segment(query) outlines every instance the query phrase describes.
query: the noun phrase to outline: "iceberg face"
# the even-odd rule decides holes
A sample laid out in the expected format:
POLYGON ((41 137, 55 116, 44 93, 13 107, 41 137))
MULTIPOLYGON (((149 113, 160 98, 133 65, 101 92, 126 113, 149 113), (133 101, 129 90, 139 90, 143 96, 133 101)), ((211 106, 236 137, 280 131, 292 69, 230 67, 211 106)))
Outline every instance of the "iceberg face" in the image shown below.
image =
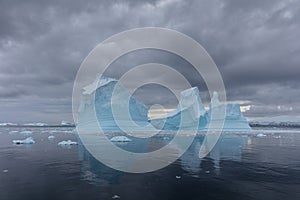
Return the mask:
MULTIPOLYGON (((210 108, 207 112, 206 118, 207 122, 206 129, 207 129, 211 121, 213 121, 216 123, 220 122, 221 124, 221 119, 211 119, 211 113, 212 109, 220 110, 225 108, 226 110, 226 115, 223 127, 223 130, 228 131, 250 131, 251 129, 248 123, 246 118, 243 115, 240 109, 240 105, 238 104, 223 104, 219 102, 218 94, 215 91, 211 100, 210 108)), ((214 127, 210 127, 210 129, 214 129, 214 127)))
POLYGON ((135 131, 139 127, 144 127, 150 123, 158 129, 167 130, 176 130, 180 129, 185 130, 214 130, 214 127, 210 127, 210 124, 216 124, 224 122, 224 126, 223 130, 228 131, 247 131, 251 130, 250 126, 240 110, 240 104, 225 104, 220 102, 218 95, 215 91, 210 103, 209 110, 205 110, 200 97, 198 88, 194 87, 181 92, 181 98, 178 107, 172 112, 165 117, 148 120, 148 108, 133 97, 129 93, 117 80, 100 75, 94 82, 83 89, 82 96, 78 113, 78 122, 77 129, 86 132, 92 132, 100 130, 94 126, 99 124, 103 132, 123 132, 119 126, 121 121, 122 127, 126 126, 126 130, 135 131), (221 110, 219 111, 226 110, 226 115, 225 119, 219 118, 211 118, 212 109, 221 110), (125 109, 128 104, 129 111, 125 109), (132 125, 132 120, 135 124, 135 126, 132 125), (93 115, 95 113, 97 120, 93 115))
POLYGON ((153 119, 151 120, 151 124, 159 129, 168 130, 189 129, 193 128, 193 127, 197 129, 198 125, 199 122, 200 124, 200 117, 204 115, 206 111, 205 110, 201 101, 201 99, 199 95, 199 90, 195 87, 194 87, 181 92, 181 98, 178 106, 177 109, 172 112, 168 114, 166 118, 161 118, 153 119), (184 121, 181 122, 181 117, 184 121))
POLYGON ((84 88, 81 103, 79 109, 78 126, 79 130, 88 131, 99 130, 95 126, 94 120, 92 115, 90 114, 94 112, 93 108, 95 109, 98 122, 104 132, 123 132, 116 123, 115 118, 118 118, 118 121, 125 121, 124 124, 126 124, 127 117, 123 118, 122 119, 123 115, 114 116, 113 113, 112 106, 117 110, 123 108, 127 104, 126 100, 129 100, 129 115, 134 122, 138 125, 143 125, 143 126, 148 124, 148 108, 143 104, 138 101, 133 97, 129 93, 117 80, 111 78, 107 78, 100 75, 100 80, 99 78, 90 85, 84 88))

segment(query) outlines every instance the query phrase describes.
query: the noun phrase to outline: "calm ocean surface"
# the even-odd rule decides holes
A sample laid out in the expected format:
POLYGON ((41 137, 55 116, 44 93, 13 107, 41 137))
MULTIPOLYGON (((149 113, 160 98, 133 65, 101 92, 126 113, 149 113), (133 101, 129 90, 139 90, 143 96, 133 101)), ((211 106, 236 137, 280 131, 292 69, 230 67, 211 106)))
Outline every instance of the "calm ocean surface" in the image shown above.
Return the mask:
MULTIPOLYGON (((203 136, 198 136, 188 151, 177 161, 165 168, 154 172, 143 174, 132 174, 120 172, 107 167, 96 160, 88 153, 82 145, 67 147, 58 146, 57 143, 63 140, 69 140, 77 141, 76 135, 72 132, 72 128, 28 128, 14 127, 10 128, 2 127, 0 131, 0 200, 82 200, 120 199, 137 200, 162 200, 231 199, 245 200, 249 199, 292 200, 300 200, 300 129, 272 129, 266 130, 258 129, 252 134, 232 133, 227 133, 223 135, 209 156, 203 159, 198 158, 199 149, 203 140, 203 136), (37 143, 30 145, 14 145, 11 140, 18 139, 24 139, 32 136, 37 143), (30 135, 23 135, 19 133, 24 129, 34 132, 30 135), (257 133, 265 133, 266 137, 257 137, 257 133), (56 136, 54 140, 47 140, 50 135, 56 136)), ((135 151, 142 149, 157 149, 169 141, 159 136, 153 138, 141 141, 134 141, 121 145, 124 149, 135 151)))

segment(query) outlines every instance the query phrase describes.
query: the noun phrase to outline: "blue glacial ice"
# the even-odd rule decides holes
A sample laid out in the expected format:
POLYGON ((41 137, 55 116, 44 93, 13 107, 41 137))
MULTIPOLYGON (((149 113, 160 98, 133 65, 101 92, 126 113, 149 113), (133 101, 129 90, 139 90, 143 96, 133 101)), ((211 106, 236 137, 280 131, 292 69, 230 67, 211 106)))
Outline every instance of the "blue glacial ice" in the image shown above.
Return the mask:
MULTIPOLYGON (((156 128, 160 130, 179 130, 177 129, 188 130, 211 130, 215 129, 209 125, 224 122, 223 130, 228 131, 250 131, 251 129, 246 119, 240 110, 240 104, 224 104, 219 101, 218 95, 215 91, 214 93, 208 110, 205 109, 200 98, 199 91, 197 87, 190 88, 181 92, 181 98, 177 107, 174 111, 163 117, 154 119, 148 119, 148 108, 132 96, 118 80, 98 75, 95 81, 89 85, 83 88, 78 114, 77 128, 79 131, 90 132, 100 131, 98 127, 101 127, 101 131, 106 132, 123 132, 124 129, 120 128, 120 120, 122 123, 122 127, 126 126, 127 130, 136 131, 138 127, 148 127, 149 123, 156 128), (221 119, 211 117, 213 109, 218 110, 226 110, 226 115, 225 119, 219 118, 221 119), (128 103, 129 111, 122 110, 128 103), (117 116, 112 113, 116 114, 117 109, 117 116)), ((147 128, 142 129, 147 132, 147 128)))

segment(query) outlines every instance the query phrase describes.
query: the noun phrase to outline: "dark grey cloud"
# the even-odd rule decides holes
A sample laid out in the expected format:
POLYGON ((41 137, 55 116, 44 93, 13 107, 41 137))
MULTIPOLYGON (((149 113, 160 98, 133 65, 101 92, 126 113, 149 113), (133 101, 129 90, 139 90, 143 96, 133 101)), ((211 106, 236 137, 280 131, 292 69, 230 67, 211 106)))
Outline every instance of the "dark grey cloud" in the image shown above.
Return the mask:
MULTIPOLYGON (((263 0, 244 1, 238 0, 163 0, 151 1, 141 0, 83 1, 65 0, 42 1, 32 0, 27 1, 1 0, 0 6, 0 121, 42 121, 55 122, 65 119, 71 119, 71 99, 73 82, 80 64, 89 52, 99 43, 113 34, 132 28, 151 26, 167 27, 180 31, 190 36, 202 44, 215 61, 224 79, 229 101, 240 101, 252 106, 251 110, 244 113, 250 117, 273 116, 281 114, 290 115, 298 115, 300 108, 298 100, 300 96, 298 89, 300 85, 300 42, 298 38, 300 34, 300 5, 298 0, 263 0)), ((183 73, 190 81, 192 85, 200 88, 202 98, 206 104, 209 100, 205 85, 200 77, 196 75, 188 63, 171 55, 146 51, 141 53, 137 52, 125 56, 115 63, 107 73, 117 77, 136 64, 142 64, 150 61, 168 64, 183 73)), ((140 97, 144 96, 148 104, 152 103, 149 99, 156 103, 161 99, 165 101, 165 105, 172 105, 176 103, 172 97, 168 98, 164 89, 155 91, 151 86, 144 88, 135 94, 140 97)), ((176 81, 170 78, 170 82, 176 85, 176 81)))

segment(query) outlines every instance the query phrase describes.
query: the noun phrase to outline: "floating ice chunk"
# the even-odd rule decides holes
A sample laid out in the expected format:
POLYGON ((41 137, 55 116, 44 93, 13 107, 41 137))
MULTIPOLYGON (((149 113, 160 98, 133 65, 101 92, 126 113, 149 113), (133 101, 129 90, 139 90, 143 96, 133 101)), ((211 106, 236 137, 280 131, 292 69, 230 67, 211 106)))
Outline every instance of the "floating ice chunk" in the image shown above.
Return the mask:
POLYGON ((74 126, 74 123, 66 121, 62 121, 61 124, 61 126, 74 126))
POLYGON ((262 133, 260 133, 256 135, 258 136, 256 137, 266 137, 266 135, 262 133))
POLYGON ((55 136, 52 135, 47 138, 50 140, 56 139, 55 138, 55 136))
POLYGON ((3 173, 7 173, 8 171, 9 170, 5 169, 4 168, 3 173))
POLYGON ((33 134, 32 133, 32 131, 21 131, 20 134, 27 135, 33 134))
POLYGON ((17 126, 17 124, 11 123, 0 123, 0 126, 17 126))
POLYGON ((120 199, 120 196, 119 195, 116 195, 112 196, 112 199, 120 199))
POLYGON ((29 137, 24 140, 13 140, 12 142, 15 144, 34 144, 35 142, 32 137, 29 137))
POLYGON ((18 131, 10 131, 9 134, 13 134, 18 133, 18 131))
POLYGON ((112 138, 111 137, 110 141, 115 142, 128 142, 132 141, 132 140, 125 136, 116 136, 112 138))
POLYGON ((44 123, 36 122, 38 123, 32 123, 22 124, 25 126, 37 126, 41 127, 44 126, 48 126, 48 124, 44 123))
POLYGON ((79 143, 69 140, 65 141, 62 141, 57 144, 59 145, 63 145, 61 146, 68 145, 76 145, 79 143))
POLYGON ((181 179, 181 176, 177 175, 176 178, 177 179, 181 179))

